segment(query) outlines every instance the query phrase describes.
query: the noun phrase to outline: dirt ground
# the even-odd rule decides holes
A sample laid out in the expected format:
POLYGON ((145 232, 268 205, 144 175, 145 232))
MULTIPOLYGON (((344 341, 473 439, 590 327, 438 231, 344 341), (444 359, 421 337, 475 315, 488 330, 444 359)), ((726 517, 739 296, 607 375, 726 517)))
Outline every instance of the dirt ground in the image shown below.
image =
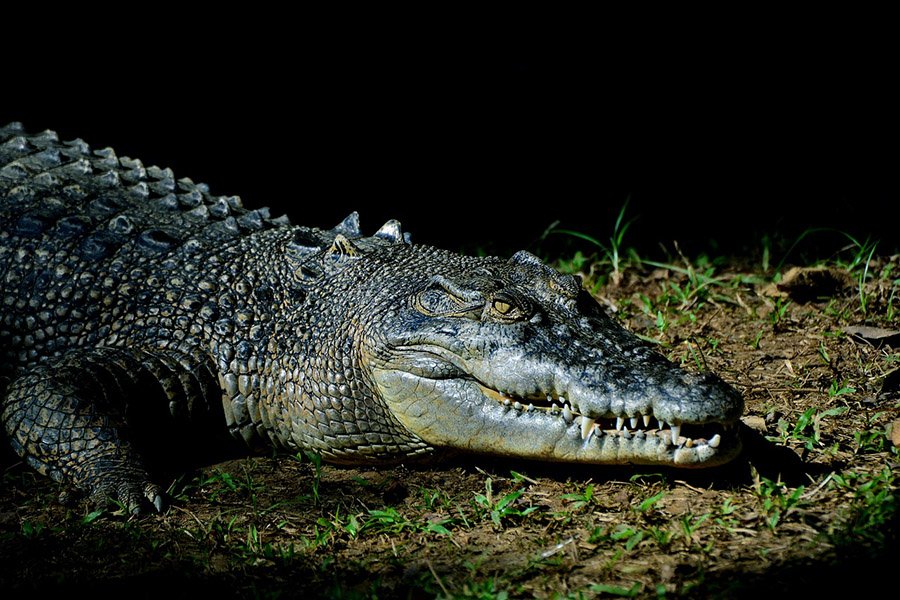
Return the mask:
POLYGON ((900 257, 874 256, 864 264, 848 259, 830 260, 825 271, 795 273, 725 260, 678 259, 665 266, 625 265, 617 283, 608 266, 580 257, 561 263, 562 268, 583 272, 598 297, 629 327, 688 369, 710 369, 732 383, 745 395, 744 453, 731 464, 707 471, 563 466, 460 456, 440 463, 375 470, 320 466, 307 456, 276 455, 238 459, 203 467, 170 482, 171 505, 164 514, 130 517, 114 510, 96 511, 83 503, 59 503, 59 486, 33 472, 8 451, 3 457, 0 493, 0 589, 20 596, 83 589, 116 597, 247 597, 426 598, 761 597, 835 592, 840 585, 864 595, 879 580, 890 579, 897 562, 900 525, 897 501, 900 430, 900 333, 900 257), (860 324, 881 329, 847 330, 860 324))

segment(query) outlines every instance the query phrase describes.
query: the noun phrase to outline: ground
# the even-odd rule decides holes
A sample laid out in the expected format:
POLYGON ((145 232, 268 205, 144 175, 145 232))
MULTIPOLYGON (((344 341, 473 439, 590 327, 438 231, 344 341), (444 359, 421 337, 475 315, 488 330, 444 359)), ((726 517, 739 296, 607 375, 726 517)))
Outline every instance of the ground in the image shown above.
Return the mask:
POLYGON ((735 385, 745 395, 744 453, 730 465, 708 470, 576 467, 462 456, 434 464, 363 470, 318 464, 316 457, 276 454, 211 464, 169 482, 170 507, 161 515, 128 516, 115 509, 97 510, 79 501, 59 502, 59 487, 5 453, 0 491, 0 589, 45 594, 81 589, 122 597, 252 597, 427 598, 758 597, 765 594, 828 593, 845 584, 860 591, 891 574, 900 554, 900 513, 897 500, 900 433, 900 333, 900 257, 873 253, 867 244, 853 244, 817 264, 824 269, 791 271, 788 263, 772 265, 766 252, 752 260, 680 256, 676 248, 668 262, 652 263, 601 248, 595 255, 577 254, 555 264, 563 270, 582 273, 589 288, 624 324, 690 370, 710 369, 735 385), (852 330, 858 324, 880 329, 852 330))

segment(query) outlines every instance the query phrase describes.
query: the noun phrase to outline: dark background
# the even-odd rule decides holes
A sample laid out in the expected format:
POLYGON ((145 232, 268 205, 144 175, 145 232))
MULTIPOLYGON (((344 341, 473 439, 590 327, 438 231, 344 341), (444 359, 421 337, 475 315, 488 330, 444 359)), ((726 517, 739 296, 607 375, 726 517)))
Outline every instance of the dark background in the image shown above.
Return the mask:
MULTIPOLYGON (((900 241, 896 76, 876 40, 868 46, 832 44, 769 56, 752 46, 728 50, 691 41, 631 57, 627 48, 580 48, 566 52, 507 47, 492 52, 424 52, 413 46, 380 51, 378 44, 347 50, 325 47, 313 52, 291 52, 287 42, 260 50, 252 44, 213 44, 176 57, 156 57, 152 47, 137 55, 90 53, 30 64, 7 63, 0 96, 0 121, 19 120, 30 130, 54 129, 64 138, 81 137, 94 147, 112 146, 118 152, 210 184, 213 193, 241 195, 247 207, 267 206, 301 224, 331 226, 352 210, 360 211, 364 231, 373 231, 387 218, 398 218, 417 241, 455 248, 507 253, 519 248, 548 249, 560 241, 535 243, 553 222, 607 241, 618 211, 629 197, 627 218, 637 217, 624 241, 649 255, 660 254, 677 239, 683 249, 749 254, 760 250, 764 236, 785 248, 809 228, 830 228, 858 237, 879 239, 881 252, 897 251, 900 241)), ((832 251, 849 241, 839 233, 820 232, 803 239, 832 251)))

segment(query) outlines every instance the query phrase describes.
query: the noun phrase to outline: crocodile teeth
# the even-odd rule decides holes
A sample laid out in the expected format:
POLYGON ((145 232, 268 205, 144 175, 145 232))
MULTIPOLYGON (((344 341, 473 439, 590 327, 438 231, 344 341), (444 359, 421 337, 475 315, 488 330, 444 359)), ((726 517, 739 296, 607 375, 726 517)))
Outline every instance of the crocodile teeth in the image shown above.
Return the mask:
POLYGON ((651 419, 651 415, 643 415, 642 419, 644 427, 646 428, 650 426, 651 419))
POLYGON ((717 448, 720 444, 721 440, 721 436, 718 433, 708 440, 707 445, 713 448, 717 448))
POLYGON ((657 429, 662 430, 664 427, 664 422, 660 419, 657 418, 657 429))
POLYGON ((638 425, 638 418, 636 417, 631 417, 629 421, 631 429, 636 429, 638 425))
POLYGON ((678 445, 678 440, 680 436, 680 431, 681 427, 680 425, 670 424, 671 430, 671 441, 673 445, 678 445))
POLYGON ((583 440, 588 440, 593 431, 595 423, 594 419, 588 417, 582 416, 581 427, 581 436, 583 440))
POLYGON ((624 417, 617 417, 615 429, 616 427, 616 430, 622 430, 624 426, 624 421, 625 423, 624 417))
POLYGON ((508 398, 504 398, 502 402, 502 403, 505 407, 509 407, 512 403, 512 401, 508 398))
POLYGON ((535 408, 533 404, 531 403, 530 402, 526 408, 527 412, 532 412, 534 409, 535 408))
POLYGON ((551 414, 556 414, 559 412, 560 408, 555 402, 552 402, 551 405, 550 410, 551 414))
POLYGON ((523 406, 520 402, 516 401, 513 403, 513 407, 517 410, 522 410, 523 406))
POLYGON ((568 405, 569 404, 564 404, 562 411, 562 416, 566 423, 571 424, 574 418, 574 416, 568 405))

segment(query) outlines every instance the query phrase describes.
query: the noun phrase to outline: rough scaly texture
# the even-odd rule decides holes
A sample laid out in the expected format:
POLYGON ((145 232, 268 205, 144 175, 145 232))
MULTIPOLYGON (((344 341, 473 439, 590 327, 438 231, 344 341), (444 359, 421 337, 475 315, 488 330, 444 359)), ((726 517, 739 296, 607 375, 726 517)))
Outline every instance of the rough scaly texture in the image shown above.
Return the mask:
POLYGON ((39 471, 100 499, 115 498, 137 511, 148 502, 161 507, 160 492, 147 470, 155 446, 178 453, 184 439, 214 443, 216 432, 227 430, 251 446, 262 443, 316 451, 334 463, 397 462, 446 448, 556 461, 706 466, 730 460, 740 448, 734 426, 743 408, 742 397, 715 375, 682 372, 605 315, 575 277, 558 273, 524 250, 509 258, 471 257, 412 243, 396 221, 389 221, 372 236, 363 236, 355 213, 330 230, 292 226, 285 218, 272 219, 266 209, 245 210, 237 197, 211 196, 207 187, 105 149, 92 151, 82 140, 60 142, 52 131, 28 136, 18 123, 0 128, 0 387, 3 424, 13 448, 39 471))

